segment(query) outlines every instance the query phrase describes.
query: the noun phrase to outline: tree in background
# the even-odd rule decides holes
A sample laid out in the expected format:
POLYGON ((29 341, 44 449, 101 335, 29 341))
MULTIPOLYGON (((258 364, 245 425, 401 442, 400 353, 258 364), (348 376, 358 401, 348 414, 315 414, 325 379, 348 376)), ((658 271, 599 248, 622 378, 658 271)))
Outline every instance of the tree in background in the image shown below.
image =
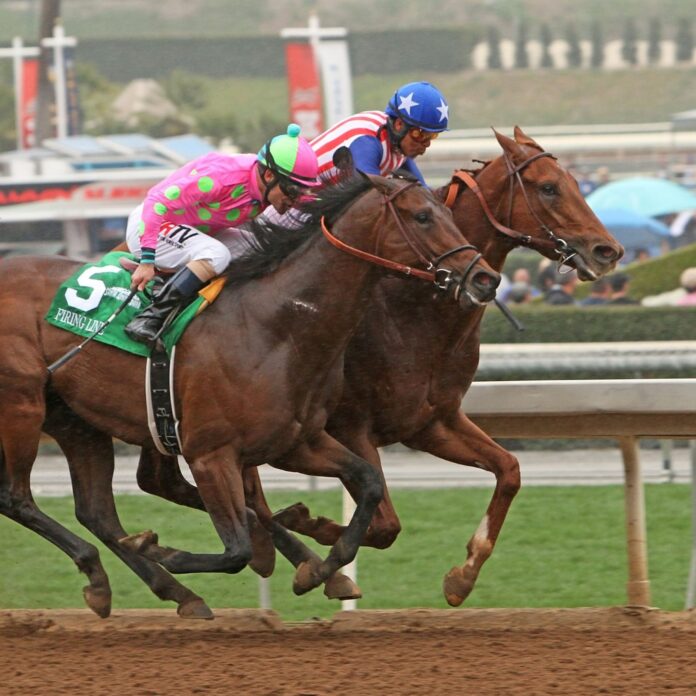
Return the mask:
POLYGON ((236 137, 235 141, 242 151, 256 153, 267 140, 277 134, 284 132, 287 127, 287 120, 264 113, 255 122, 247 122, 245 126, 236 137))
POLYGON ((637 46, 637 33, 635 21, 631 18, 627 18, 624 28, 622 47, 621 51, 623 60, 630 65, 637 65, 638 61, 637 46))
POLYGON ((488 68, 491 69, 500 69, 502 66, 500 47, 500 36, 498 28, 494 26, 490 26, 488 30, 488 45, 489 49, 488 68))
POLYGON ((592 48, 591 55, 591 66, 594 68, 602 68, 604 61, 604 40, 602 26, 598 20, 594 20, 591 25, 591 44, 592 48))
POLYGON ((544 23, 541 25, 540 32, 540 41, 542 49, 542 53, 540 66, 543 68, 550 68, 554 66, 549 52, 549 47, 552 41, 552 37, 550 29, 548 25, 544 23))
POLYGON ((163 86, 167 97, 181 108, 190 109, 202 109, 206 103, 206 90, 207 84, 203 78, 180 69, 174 69, 163 82, 163 86))
POLYGON ((568 44, 568 49, 567 58, 569 67, 580 67, 582 63, 582 56, 578 34, 574 24, 571 23, 566 26, 566 40, 568 44))
POLYGON ((691 62, 693 58, 694 43, 691 22, 686 18, 681 18, 678 23, 676 39, 676 58, 678 62, 691 62))
POLYGON ((647 57, 650 64, 655 64, 659 63, 661 56, 661 40, 662 28, 660 18, 655 17, 650 19, 648 29, 648 53, 647 57))
POLYGON ((515 67, 519 69, 524 69, 529 67, 529 63, 527 49, 527 42, 528 38, 527 33, 527 27, 526 23, 523 19, 518 25, 515 56, 515 67))

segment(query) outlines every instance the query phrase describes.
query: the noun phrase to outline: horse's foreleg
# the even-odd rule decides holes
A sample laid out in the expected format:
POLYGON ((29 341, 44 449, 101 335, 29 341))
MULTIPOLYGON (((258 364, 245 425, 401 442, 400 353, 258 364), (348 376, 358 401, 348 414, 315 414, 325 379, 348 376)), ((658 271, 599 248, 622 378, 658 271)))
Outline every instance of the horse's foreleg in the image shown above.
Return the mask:
POLYGON ((383 487, 379 475, 368 462, 352 453, 324 431, 312 443, 304 443, 280 460, 271 464, 285 470, 296 471, 312 475, 338 477, 349 491, 355 491, 356 509, 351 520, 331 549, 326 559, 319 564, 314 559, 301 564, 296 574, 293 588, 296 594, 302 594, 324 582, 340 568, 353 560, 363 539, 376 508, 383 495, 383 487))
POLYGON ((405 443, 411 447, 459 464, 476 467, 492 472, 496 478, 495 489, 485 515, 467 545, 467 559, 463 566, 452 568, 444 580, 444 593, 449 605, 459 606, 471 592, 483 564, 491 554, 511 504, 520 487, 520 474, 518 461, 514 456, 496 443, 462 413, 458 412, 447 420, 436 421, 405 443))
MULTIPOLYGON (((196 487, 188 482, 182 473, 176 456, 166 456, 154 449, 143 448, 140 455, 137 473, 138 484, 142 490, 180 505, 205 511, 205 506, 196 487)), ((249 565, 254 571, 263 577, 268 577, 273 573, 275 562, 275 552, 270 535, 258 521, 254 512, 248 509, 247 515, 253 551, 253 555, 249 565)))
MULTIPOLYGON (((361 545, 382 549, 388 548, 393 544, 401 530, 401 524, 390 497, 382 469, 379 453, 364 434, 357 436, 332 433, 337 440, 343 444, 353 453, 369 462, 378 474, 383 484, 383 497, 376 510, 364 539, 361 545)), ((326 545, 334 545, 346 527, 324 516, 312 517, 308 508, 301 501, 275 513, 273 517, 288 529, 312 538, 319 543, 326 545)), ((349 493, 355 498, 358 490, 349 488, 349 493)))
POLYGON ((197 488, 188 482, 181 472, 176 456, 166 456, 154 449, 142 447, 137 470, 137 481, 140 489, 148 493, 160 497, 180 505, 204 511, 206 510, 197 488))
MULTIPOLYGON (((296 568, 305 562, 321 563, 321 558, 287 530, 283 525, 276 521, 264 495, 257 467, 252 467, 245 470, 244 474, 245 496, 247 503, 255 512, 261 524, 270 534, 273 544, 290 563, 296 568)), ((362 597, 359 589, 351 579, 338 572, 326 580, 324 594, 331 599, 356 599, 362 597)), ((254 555, 257 556, 257 548, 254 542, 254 555)))
POLYGON ((113 444, 111 438, 95 430, 65 409, 54 409, 44 425, 44 430, 55 438, 67 458, 71 474, 77 519, 98 538, 145 582, 154 594, 162 600, 169 600, 177 603, 177 613, 184 618, 212 618, 213 614, 201 598, 176 580, 159 565, 143 557, 118 541, 127 535, 120 522, 113 497, 112 484, 114 465, 113 444))
POLYGON ((237 573, 247 566, 252 556, 252 550, 247 521, 241 468, 235 450, 230 446, 224 446, 214 451, 195 458, 189 464, 202 501, 224 546, 223 554, 200 554, 159 546, 156 535, 146 533, 120 540, 148 558, 159 563, 172 573, 217 572, 237 573))

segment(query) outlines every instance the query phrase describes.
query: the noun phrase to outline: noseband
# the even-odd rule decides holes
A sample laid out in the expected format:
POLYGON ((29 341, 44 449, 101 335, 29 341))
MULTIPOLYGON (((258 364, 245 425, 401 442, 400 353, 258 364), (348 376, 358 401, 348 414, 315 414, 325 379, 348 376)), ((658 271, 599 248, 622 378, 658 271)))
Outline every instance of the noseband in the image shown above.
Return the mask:
MULTIPOLYGON (((471 250, 477 252, 464 271, 454 293, 457 300, 465 282, 482 255, 473 245, 467 244, 456 247, 433 259, 428 261, 428 250, 419 239, 408 231, 392 201, 402 193, 413 186, 418 186, 420 182, 410 181, 388 195, 383 194, 383 201, 385 208, 393 217, 399 231, 406 242, 427 269, 425 270, 418 269, 370 253, 347 244, 333 235, 326 225, 325 218, 321 217, 321 229, 326 239, 337 248, 373 264, 378 265, 403 274, 420 278, 433 283, 440 290, 447 291, 455 281, 453 270, 437 268, 444 259, 462 251, 471 250)), ((381 215, 375 226, 376 229, 381 222, 381 215)))
POLYGON ((448 189, 445 200, 445 205, 451 209, 461 189, 462 184, 470 188, 477 197, 482 208, 491 225, 499 232, 512 240, 517 244, 541 252, 553 252, 558 255, 560 264, 564 264, 578 253, 568 245, 566 241, 559 237, 545 224, 534 210, 531 204, 520 173, 531 163, 539 158, 546 157, 556 159, 550 152, 537 152, 516 167, 505 152, 503 156, 508 171, 509 185, 508 225, 504 225, 498 221, 491 211, 476 180, 470 173, 463 170, 455 171, 448 189), (538 239, 511 228, 512 209, 516 182, 519 184, 529 211, 546 234, 549 239, 538 239))

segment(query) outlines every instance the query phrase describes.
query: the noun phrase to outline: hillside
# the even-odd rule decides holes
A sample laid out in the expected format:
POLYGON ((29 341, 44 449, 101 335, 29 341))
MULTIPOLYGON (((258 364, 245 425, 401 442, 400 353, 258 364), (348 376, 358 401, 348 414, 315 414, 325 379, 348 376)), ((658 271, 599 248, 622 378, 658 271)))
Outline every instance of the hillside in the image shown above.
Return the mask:
MULTIPOLYGON (((696 108, 696 69, 642 69, 605 72, 577 70, 520 71, 508 72, 493 71, 481 72, 468 71, 452 74, 423 74, 418 76, 433 81, 447 94, 450 103, 453 128, 464 128, 511 125, 516 123, 531 125, 610 123, 637 123, 669 120, 672 113, 696 108)), ((390 76, 389 80, 373 77, 356 80, 356 107, 372 108, 383 101, 391 85, 414 76, 390 76)))
MULTIPOLYGON (((254 0, 170 0, 163 4, 147 0, 100 0, 94 3, 83 0, 62 0, 63 20, 69 31, 82 38, 109 37, 164 36, 276 35, 283 27, 305 25, 310 9, 317 8, 323 26, 344 26, 351 30, 412 29, 418 27, 497 26, 505 36, 513 37, 518 23, 523 20, 528 24, 530 37, 537 35, 541 24, 546 23, 560 32, 572 21, 578 28, 579 34, 586 34, 592 21, 597 19, 608 38, 621 36, 627 18, 634 18, 640 33, 645 33, 648 20, 654 16, 661 19, 666 37, 673 35, 677 24, 684 18, 696 19, 696 4, 691 0, 661 0, 658 6, 653 0, 586 0, 580 3, 575 0, 407 0, 254 0)), ((40 0, 4 0, 0 7, 0 41, 7 42, 16 34, 30 39, 37 35, 40 0)))
MULTIPOLYGON (((562 37, 571 16, 585 38, 592 18, 601 20, 605 40, 621 35, 627 17, 635 17, 639 35, 643 36, 656 7, 646 0, 623 0, 611 3, 590 0, 577 5, 569 0, 398 0, 316 0, 253 0, 171 0, 165 5, 142 0, 102 0, 95 4, 80 0, 62 0, 63 18, 68 32, 78 37, 78 65, 80 69, 80 89, 87 125, 101 121, 103 131, 112 131, 116 125, 110 118, 110 104, 125 83, 138 76, 160 80, 174 101, 198 123, 199 133, 216 137, 231 135, 244 147, 251 147, 283 125, 288 113, 283 48, 277 33, 282 26, 305 24, 310 7, 317 6, 324 26, 344 25, 353 31, 354 102, 356 110, 382 107, 397 85, 416 79, 428 79, 439 86, 451 102, 451 128, 526 126, 667 121, 674 112, 696 108, 696 67, 607 70, 476 70, 451 68, 457 62, 444 60, 442 55, 470 55, 471 35, 495 22, 502 36, 514 37, 518 20, 527 21, 529 39, 538 35, 541 24, 547 22, 562 37), (428 53, 429 35, 419 31, 420 47, 416 52, 394 31, 381 47, 392 63, 371 56, 371 32, 387 29, 410 29, 404 36, 413 37, 416 26, 468 27, 457 42, 438 46, 438 57, 428 53), (252 61, 255 72, 241 69, 241 55, 252 61)), ((30 41, 37 31, 39 0, 7 0, 0 4, 0 43, 19 33, 30 41)), ((660 4, 664 38, 672 36, 681 16, 696 20, 696 3, 691 0, 665 0, 660 4)), ((0 99, 0 123, 12 123, 10 60, 0 62, 0 99)), ((5 128, 5 147, 14 142, 10 128, 5 128)))

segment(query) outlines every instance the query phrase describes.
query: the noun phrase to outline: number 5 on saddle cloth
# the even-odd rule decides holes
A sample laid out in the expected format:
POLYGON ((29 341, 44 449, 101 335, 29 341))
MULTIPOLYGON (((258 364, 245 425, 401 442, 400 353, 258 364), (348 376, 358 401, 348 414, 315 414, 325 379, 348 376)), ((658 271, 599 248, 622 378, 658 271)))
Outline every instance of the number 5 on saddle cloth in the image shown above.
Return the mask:
MULTIPOLYGON (((90 339, 148 358, 146 373, 146 391, 149 429, 156 447, 162 454, 181 454, 178 432, 178 419, 174 408, 173 389, 173 368, 176 344, 191 320, 214 301, 225 283, 224 277, 216 278, 199 292, 199 297, 177 315, 167 320, 165 329, 153 347, 132 340, 124 333, 124 326, 151 300, 143 293, 130 294, 131 272, 138 264, 130 253, 109 252, 98 263, 82 266, 61 285, 45 318, 52 325, 90 339)), ((56 368, 63 364, 62 359, 53 364, 56 368)))

